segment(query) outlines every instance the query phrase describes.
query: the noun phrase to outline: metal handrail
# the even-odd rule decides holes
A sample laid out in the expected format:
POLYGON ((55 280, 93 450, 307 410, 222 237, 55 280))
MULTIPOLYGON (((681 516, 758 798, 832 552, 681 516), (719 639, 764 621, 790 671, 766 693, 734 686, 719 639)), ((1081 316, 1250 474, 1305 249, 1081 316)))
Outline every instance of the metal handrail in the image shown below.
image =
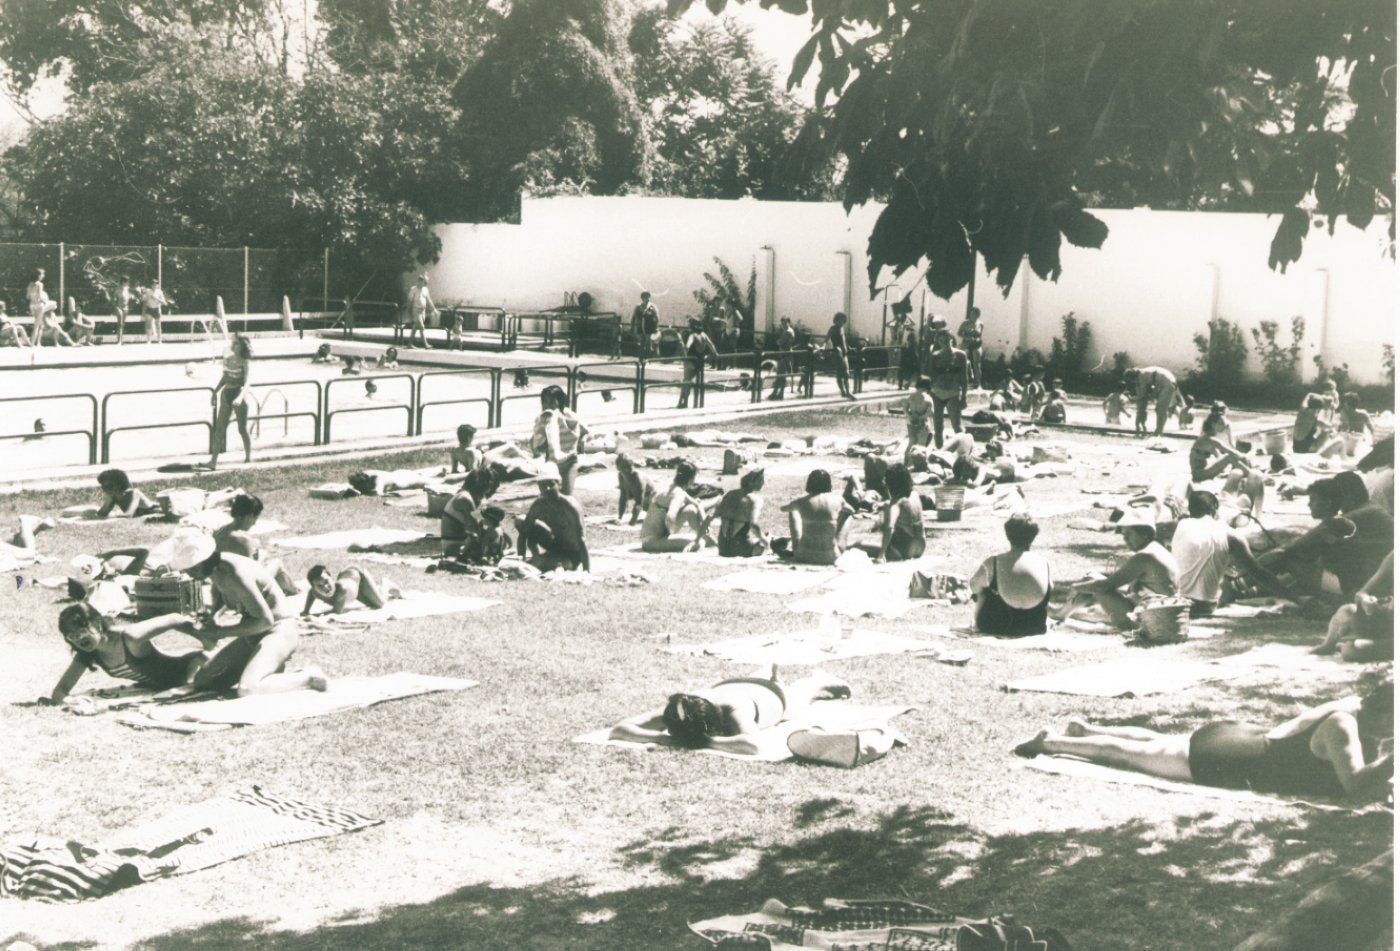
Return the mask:
MULTIPOLYGON (((258 412, 250 429, 250 437, 254 435, 261 437, 260 425, 263 417, 262 410, 267 401, 271 399, 274 395, 282 397, 284 404, 284 410, 290 411, 289 400, 279 387, 274 387, 266 393, 264 398, 260 399, 254 394, 258 412)), ((284 436, 288 435, 289 426, 284 412, 284 436)), ((319 412, 316 417, 319 419, 319 412)))
POLYGON ((0 440, 38 440, 61 436, 80 435, 87 437, 88 451, 87 457, 89 466, 97 463, 95 438, 94 434, 87 430, 62 430, 62 431, 26 433, 7 435, 0 435, 0 440))
POLYGON ((853 347, 850 353, 851 385, 852 393, 861 393, 867 376, 875 375, 872 371, 881 373, 886 377, 898 371, 900 354, 897 348, 890 346, 866 346, 858 349, 853 347), (882 355, 885 359, 882 366, 870 367, 871 358, 882 355))
POLYGON ((208 434, 208 439, 212 451, 213 425, 210 419, 137 425, 105 429, 102 435, 102 464, 110 463, 110 445, 111 437, 119 432, 138 431, 196 426, 203 426, 208 434))
POLYGON ((362 383, 367 378, 360 376, 342 377, 326 381, 323 389, 322 412, 324 421, 322 429, 323 439, 322 444, 329 444, 331 437, 331 426, 334 415, 342 413, 375 411, 403 408, 407 415, 406 435, 410 436, 414 435, 414 402, 417 396, 418 388, 415 375, 407 373, 376 375, 371 378, 377 381, 399 379, 409 380, 410 395, 408 404, 393 403, 371 406, 356 406, 340 408, 334 411, 330 409, 331 389, 335 384, 362 383))
POLYGON ((703 359, 699 361, 698 371, 694 380, 687 384, 684 378, 684 370, 695 358, 684 355, 680 356, 642 360, 639 369, 639 414, 646 411, 646 390, 661 388, 682 388, 687 385, 693 386, 695 397, 695 408, 703 408, 704 402, 706 366, 703 359), (661 382, 651 382, 646 375, 647 368, 654 365, 680 366, 682 370, 681 380, 661 382))
POLYGON ((415 435, 422 435, 422 427, 425 410, 433 406, 458 405, 468 405, 476 403, 485 403, 487 410, 487 422, 485 428, 490 428, 496 417, 496 401, 500 391, 500 368, 477 367, 435 371, 429 371, 418 374, 416 382, 415 407, 415 435), (430 377, 455 376, 472 376, 486 374, 490 382, 488 397, 473 397, 457 399, 424 401, 423 382, 430 377))
POLYGON ((286 420, 305 417, 313 420, 313 445, 321 445, 320 435, 321 425, 321 419, 318 412, 306 410, 290 411, 279 414, 260 415, 259 420, 264 419, 273 420, 284 419, 284 435, 288 435, 288 428, 285 424, 286 420))
POLYGON ((765 383, 781 376, 782 383, 781 392, 786 395, 789 384, 793 378, 797 377, 796 395, 803 397, 811 397, 811 390, 804 385, 808 377, 809 368, 807 366, 812 351, 800 349, 756 351, 751 402, 762 402, 765 383), (779 372, 765 375, 763 371, 763 363, 772 360, 777 367, 779 372))
MULTIPOLYGON (((90 402, 92 410, 92 427, 89 433, 90 438, 89 465, 97 464, 95 448, 100 428, 99 404, 95 395, 90 393, 65 393, 31 396, 0 398, 0 403, 31 402, 39 402, 69 399, 83 399, 90 402)), ((20 436, 39 435, 34 433, 20 434, 20 436)), ((83 431, 65 431, 65 434, 69 434, 83 431)), ((105 413, 105 404, 102 411, 105 413)))
POLYGON ((571 398, 571 404, 576 409, 579 396, 585 392, 622 390, 631 392, 634 413, 639 413, 639 376, 643 358, 632 360, 602 361, 584 364, 576 364, 574 368, 574 392, 571 398), (627 376, 596 376, 589 372, 589 368, 601 367, 622 369, 631 366, 627 376), (607 384, 586 385, 599 379, 608 380, 607 384))

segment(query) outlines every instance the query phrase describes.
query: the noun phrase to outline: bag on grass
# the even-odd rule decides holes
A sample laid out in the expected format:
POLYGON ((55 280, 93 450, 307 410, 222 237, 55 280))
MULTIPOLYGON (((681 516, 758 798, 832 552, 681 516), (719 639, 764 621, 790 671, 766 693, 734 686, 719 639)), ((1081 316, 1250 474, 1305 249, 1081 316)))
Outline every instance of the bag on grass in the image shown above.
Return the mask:
POLYGON ((961 576, 952 574, 930 573, 917 570, 911 574, 908 593, 909 598, 922 598, 946 600, 953 604, 965 604, 971 600, 971 592, 966 579, 961 576))

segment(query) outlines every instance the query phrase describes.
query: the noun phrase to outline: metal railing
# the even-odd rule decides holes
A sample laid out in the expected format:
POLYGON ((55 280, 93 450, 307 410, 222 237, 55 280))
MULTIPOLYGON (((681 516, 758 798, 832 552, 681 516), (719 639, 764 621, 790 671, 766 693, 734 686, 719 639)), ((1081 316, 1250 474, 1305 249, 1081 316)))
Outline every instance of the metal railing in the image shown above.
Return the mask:
POLYGON ((574 398, 575 376, 573 367, 566 364, 559 365, 504 368, 498 371, 499 375, 496 387, 496 398, 494 426, 498 427, 504 425, 506 403, 530 399, 538 401, 541 387, 535 388, 541 378, 560 385, 572 406, 574 398), (511 387, 525 391, 507 395, 504 381, 508 375, 511 379, 511 387))
POLYGON ((332 424, 334 416, 342 414, 397 410, 402 409, 406 414, 406 436, 414 436, 414 400, 418 388, 413 374, 400 373, 398 374, 377 375, 372 378, 376 384, 389 380, 405 379, 409 381, 409 403, 387 403, 365 406, 347 406, 331 410, 331 391, 335 384, 358 384, 363 387, 365 379, 357 376, 328 380, 323 389, 322 413, 323 423, 322 427, 323 439, 322 444, 329 444, 332 437, 332 424))
POLYGON ((579 397, 586 393, 597 392, 602 393, 604 401, 610 402, 612 393, 620 391, 629 394, 633 414, 641 412, 641 393, 644 379, 643 368, 645 361, 638 359, 581 364, 575 365, 571 404, 577 410, 579 397))
POLYGON ((58 394, 23 397, 14 397, 0 398, 0 403, 41 403, 68 400, 85 400, 91 405, 91 430, 67 430, 50 433, 44 432, 23 433, 12 436, 0 437, 7 439, 82 434, 88 435, 89 444, 88 465, 97 465, 96 447, 101 429, 101 418, 99 414, 99 405, 96 396, 90 393, 64 393, 58 394))
POLYGON ((422 435, 425 411, 430 407, 441 406, 486 404, 486 417, 480 428, 491 428, 496 418, 496 407, 500 391, 500 370, 495 368, 464 368, 451 370, 430 371, 418 374, 414 402, 415 435, 422 435), (488 384, 488 393, 487 397, 473 396, 425 400, 425 385, 429 379, 450 378, 468 380, 482 376, 486 377, 488 384))
POLYGON ((200 420, 172 421, 158 423, 148 423, 113 428, 109 426, 109 405, 113 399, 118 397, 159 395, 164 396, 179 393, 192 393, 196 392, 208 394, 212 406, 215 391, 213 387, 202 386, 168 389, 149 389, 110 392, 102 398, 101 405, 102 432, 101 439, 101 464, 110 463, 110 449, 111 437, 117 433, 203 425, 208 430, 210 450, 212 452, 213 426, 212 417, 200 420))

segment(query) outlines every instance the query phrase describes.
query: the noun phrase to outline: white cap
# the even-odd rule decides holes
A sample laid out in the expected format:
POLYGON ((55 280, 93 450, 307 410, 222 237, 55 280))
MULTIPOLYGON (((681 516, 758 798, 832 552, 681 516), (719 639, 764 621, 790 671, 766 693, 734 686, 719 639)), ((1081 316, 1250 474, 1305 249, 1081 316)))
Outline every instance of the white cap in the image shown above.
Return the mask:
POLYGON ((81 554, 74 557, 70 563, 71 573, 68 577, 86 582, 90 582, 100 577, 104 571, 104 566, 102 560, 90 554, 81 554))
POLYGON ((191 528, 178 531, 151 551, 152 560, 159 554, 168 568, 177 571, 182 571, 206 561, 214 552, 216 547, 214 540, 211 536, 200 530, 191 528))
POLYGON ((1129 528, 1147 528, 1156 531, 1156 523, 1145 515, 1130 508, 1124 512, 1123 517, 1114 524, 1114 528, 1119 531, 1129 528))
POLYGON ((547 461, 538 464, 539 471, 536 477, 536 481, 542 481, 551 480, 557 482, 562 482, 561 474, 556 463, 547 461))

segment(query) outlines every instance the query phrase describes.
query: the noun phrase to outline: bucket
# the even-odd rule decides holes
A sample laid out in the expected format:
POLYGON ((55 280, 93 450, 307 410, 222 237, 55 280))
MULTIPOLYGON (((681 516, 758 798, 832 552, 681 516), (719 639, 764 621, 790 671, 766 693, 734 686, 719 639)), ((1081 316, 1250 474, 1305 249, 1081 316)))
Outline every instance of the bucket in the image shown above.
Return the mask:
POLYGON ((937 521, 943 522, 960 521, 964 504, 965 487, 953 485, 939 485, 934 488, 934 497, 936 516, 937 521))
POLYGON ((1263 444, 1264 450, 1268 455, 1280 454, 1287 451, 1287 440, 1286 431, 1282 430, 1275 430, 1265 433, 1263 444))
POLYGON ((1181 598, 1164 598, 1147 600, 1137 609, 1138 637, 1145 642, 1155 644, 1176 643, 1187 639, 1186 621, 1191 605, 1189 600, 1181 598))

